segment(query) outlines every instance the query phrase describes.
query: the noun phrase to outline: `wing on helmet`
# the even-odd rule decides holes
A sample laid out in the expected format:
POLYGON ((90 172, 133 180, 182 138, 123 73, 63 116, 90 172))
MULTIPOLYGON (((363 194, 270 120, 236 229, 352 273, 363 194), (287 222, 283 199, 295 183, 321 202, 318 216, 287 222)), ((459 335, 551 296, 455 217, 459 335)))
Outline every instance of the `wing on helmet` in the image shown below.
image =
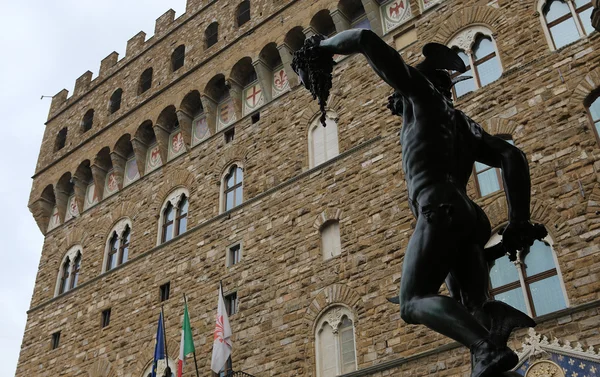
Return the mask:
POLYGON ((463 61, 455 51, 444 45, 437 43, 428 43, 423 47, 422 52, 426 59, 415 67, 420 70, 429 70, 444 69, 456 71, 463 73, 466 71, 466 67, 463 61))

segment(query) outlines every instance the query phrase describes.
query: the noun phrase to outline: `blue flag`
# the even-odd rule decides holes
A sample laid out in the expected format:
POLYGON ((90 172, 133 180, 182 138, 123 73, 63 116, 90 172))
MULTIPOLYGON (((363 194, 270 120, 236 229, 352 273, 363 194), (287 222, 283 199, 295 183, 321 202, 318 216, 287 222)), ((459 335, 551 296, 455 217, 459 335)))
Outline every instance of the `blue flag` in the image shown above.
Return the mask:
POLYGON ((152 372, 152 377, 157 377, 157 373, 158 361, 162 359, 166 359, 165 345, 165 341, 163 329, 163 322, 162 311, 159 316, 158 327, 156 337, 156 342, 154 356, 152 372))

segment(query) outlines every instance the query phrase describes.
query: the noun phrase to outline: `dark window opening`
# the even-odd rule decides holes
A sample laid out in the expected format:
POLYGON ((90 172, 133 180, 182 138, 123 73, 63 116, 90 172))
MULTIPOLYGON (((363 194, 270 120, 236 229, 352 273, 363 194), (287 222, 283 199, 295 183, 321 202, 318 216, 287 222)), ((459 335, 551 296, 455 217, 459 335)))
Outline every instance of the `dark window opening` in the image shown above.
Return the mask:
POLYGON ((237 12, 237 23, 238 27, 241 26, 247 22, 250 21, 250 2, 251 1, 247 0, 241 3, 238 7, 237 12))
POLYGON ((260 112, 257 112, 253 114, 252 113, 251 118, 252 124, 253 124, 257 123, 260 119, 260 112))
POLYGON ((170 282, 168 282, 160 286, 159 290, 160 302, 163 302, 168 300, 170 296, 170 282))
POLYGON ((57 151, 65 147, 66 143, 68 129, 67 131, 67 128, 62 128, 58 133, 55 143, 55 151, 57 151))
POLYGON ((178 209, 177 216, 175 220, 176 223, 175 228, 175 236, 185 233, 187 229, 189 201, 184 195, 178 205, 178 209))
POLYGON ((224 297, 226 309, 229 316, 236 314, 238 311, 238 303, 237 292, 234 292, 224 297))
POLYGON ((140 82, 138 94, 141 94, 145 92, 151 88, 152 84, 152 80, 153 70, 152 68, 147 68, 142 74, 140 78, 140 82))
POLYGON ((60 331, 59 331, 52 334, 51 345, 51 349, 53 350, 58 348, 59 347, 60 339, 60 331))
POLYGON ((81 126, 82 132, 86 132, 90 130, 91 129, 93 124, 94 110, 90 108, 85 114, 82 120, 81 126))
POLYGON ((170 201, 164 211, 163 217, 164 221, 163 220, 162 239, 162 243, 166 242, 173 238, 174 214, 174 208, 170 201))
POLYGON ((183 45, 179 45, 174 51, 171 57, 172 69, 173 72, 178 70, 179 68, 183 67, 185 60, 185 46, 183 45))
POLYGON ((207 49, 217 43, 218 39, 218 23, 215 22, 210 25, 207 28, 205 32, 205 43, 207 49))
POLYGON ((102 312, 101 327, 104 328, 108 326, 109 326, 110 322, 111 310, 110 308, 103 311, 102 312))
POLYGON ((109 103, 109 110, 111 114, 114 113, 119 110, 121 106, 122 94, 123 90, 119 88, 112 94, 109 103))
POLYGON ((229 143, 233 141, 235 136, 235 128, 231 128, 231 129, 224 132, 225 143, 229 143))

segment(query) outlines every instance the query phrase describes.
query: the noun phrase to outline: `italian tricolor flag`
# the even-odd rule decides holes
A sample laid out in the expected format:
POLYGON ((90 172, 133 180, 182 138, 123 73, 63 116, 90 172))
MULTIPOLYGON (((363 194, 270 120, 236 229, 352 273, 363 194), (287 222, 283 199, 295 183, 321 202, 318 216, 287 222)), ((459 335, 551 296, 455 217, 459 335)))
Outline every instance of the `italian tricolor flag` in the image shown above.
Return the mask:
POLYGON ((184 315, 181 336, 180 348, 178 364, 177 371, 177 377, 182 377, 183 372, 184 360, 186 356, 195 352, 195 348, 193 343, 191 327, 188 312, 187 303, 186 301, 184 308, 184 315))

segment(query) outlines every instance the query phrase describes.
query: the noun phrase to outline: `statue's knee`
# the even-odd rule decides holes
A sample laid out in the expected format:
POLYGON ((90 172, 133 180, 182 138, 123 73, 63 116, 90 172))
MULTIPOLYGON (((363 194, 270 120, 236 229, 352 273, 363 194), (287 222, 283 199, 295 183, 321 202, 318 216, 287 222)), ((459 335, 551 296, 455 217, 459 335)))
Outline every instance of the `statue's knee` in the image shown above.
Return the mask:
POLYGON ((417 323, 414 317, 414 305, 412 301, 413 300, 403 300, 401 303, 400 311, 401 317, 406 324, 417 324, 417 323))

